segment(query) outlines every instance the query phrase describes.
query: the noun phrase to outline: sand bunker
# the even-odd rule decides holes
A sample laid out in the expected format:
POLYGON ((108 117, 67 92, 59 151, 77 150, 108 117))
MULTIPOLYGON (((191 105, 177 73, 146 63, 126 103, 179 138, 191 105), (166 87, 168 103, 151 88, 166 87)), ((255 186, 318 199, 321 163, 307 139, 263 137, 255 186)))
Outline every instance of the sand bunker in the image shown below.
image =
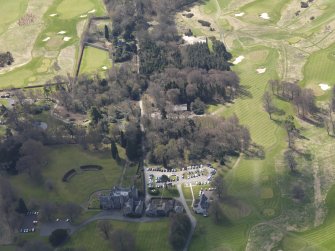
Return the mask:
POLYGON ((258 74, 262 74, 266 72, 266 68, 258 68, 260 69, 256 69, 256 70, 258 74))
POLYGON ((92 9, 91 11, 88 11, 88 13, 95 13, 96 11, 96 9, 92 9))
POLYGON ((327 84, 325 83, 321 83, 320 85, 319 83, 320 88, 324 91, 326 91, 332 88, 327 84))
POLYGON ((45 42, 51 39, 49 38, 51 37, 47 37, 45 38, 41 41, 45 42))
POLYGON ((235 16, 237 17, 241 17, 245 15, 245 13, 243 12, 239 13, 236 13, 235 16))
POLYGON ((53 17, 58 15, 55 13, 51 14, 48 16, 53 17))
POLYGON ((201 43, 205 43, 206 41, 206 39, 204 38, 199 38, 192 36, 185 36, 184 34, 183 39, 186 43, 187 44, 201 43))
POLYGON ((60 31, 56 34, 65 34, 67 32, 65 31, 60 31))
POLYGON ((72 38, 70 37, 64 37, 63 39, 64 41, 68 41, 72 38))
POLYGON ((268 13, 263 13, 261 15, 260 13, 260 17, 263 19, 268 20, 270 19, 270 15, 269 17, 268 13))
POLYGON ((245 57, 244 56, 240 56, 238 57, 234 60, 233 64, 236 65, 243 61, 245 57))
POLYGON ((103 70, 107 70, 108 69, 107 66, 103 66, 102 68, 103 70))
POLYGON ((84 18, 87 17, 87 14, 83 14, 85 15, 80 15, 80 18, 84 18))

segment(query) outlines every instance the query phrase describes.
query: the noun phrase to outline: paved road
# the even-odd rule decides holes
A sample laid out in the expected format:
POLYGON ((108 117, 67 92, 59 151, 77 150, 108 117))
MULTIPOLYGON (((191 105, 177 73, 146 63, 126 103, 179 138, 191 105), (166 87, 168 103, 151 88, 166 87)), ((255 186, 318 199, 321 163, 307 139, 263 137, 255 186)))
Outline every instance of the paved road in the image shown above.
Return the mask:
POLYGON ((182 203, 186 211, 186 212, 190 219, 191 223, 191 230, 189 235, 185 246, 183 250, 183 251, 187 251, 189 248, 190 242, 191 244, 192 237, 194 233, 196 226, 197 222, 195 218, 189 208, 186 202, 182 189, 181 184, 179 184, 178 183, 177 188, 180 194, 180 200, 182 203))
POLYGON ((40 235, 43 236, 49 236, 54 230, 59 229, 68 229, 70 233, 70 235, 74 234, 74 233, 84 227, 88 224, 95 221, 102 220, 115 220, 127 222, 135 222, 139 223, 152 222, 163 220, 165 218, 157 217, 148 217, 144 216, 140 218, 132 218, 126 217, 122 215, 121 211, 103 211, 86 220, 80 224, 78 225, 74 225, 68 222, 64 221, 53 222, 47 223, 42 223, 40 226, 40 235))

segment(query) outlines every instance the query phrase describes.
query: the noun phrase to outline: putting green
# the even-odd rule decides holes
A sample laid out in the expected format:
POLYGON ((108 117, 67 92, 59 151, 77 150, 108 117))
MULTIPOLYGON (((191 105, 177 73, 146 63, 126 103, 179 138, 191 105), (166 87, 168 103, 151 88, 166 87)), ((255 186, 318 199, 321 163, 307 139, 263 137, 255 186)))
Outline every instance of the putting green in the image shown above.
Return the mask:
POLYGON ((59 12, 60 16, 60 18, 65 19, 69 19, 73 18, 78 17, 82 14, 87 14, 87 12, 92 10, 95 9, 96 5, 94 4, 95 0, 63 0, 59 5, 57 8, 57 12, 59 12))
POLYGON ((82 61, 82 63, 80 71, 82 73, 89 73, 102 72, 106 71, 101 67, 107 66, 105 67, 111 67, 111 63, 109 59, 109 53, 105 51, 98 49, 90 47, 86 47, 84 53, 82 61))
POLYGON ((0 0, 0 7, 1 5, 0 12, 0 34, 4 32, 8 27, 9 25, 19 19, 24 13, 27 7, 28 1, 29 0, 0 0))

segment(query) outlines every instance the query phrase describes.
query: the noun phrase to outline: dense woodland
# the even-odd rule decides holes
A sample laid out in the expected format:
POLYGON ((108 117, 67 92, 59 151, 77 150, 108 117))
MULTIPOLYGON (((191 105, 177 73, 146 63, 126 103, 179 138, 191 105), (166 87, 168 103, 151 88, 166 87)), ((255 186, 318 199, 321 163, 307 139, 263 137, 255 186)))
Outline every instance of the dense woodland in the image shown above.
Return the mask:
POLYGON ((164 120, 158 119, 148 119, 144 125, 147 129, 146 138, 146 144, 149 161, 156 164, 161 164, 167 168, 171 166, 181 166, 186 156, 191 162, 198 163, 207 159, 224 162, 224 160, 227 155, 242 151, 248 148, 251 141, 249 132, 247 128, 239 124, 238 117, 234 116, 225 120, 220 118, 209 117, 205 118, 187 119, 168 119, 164 120))

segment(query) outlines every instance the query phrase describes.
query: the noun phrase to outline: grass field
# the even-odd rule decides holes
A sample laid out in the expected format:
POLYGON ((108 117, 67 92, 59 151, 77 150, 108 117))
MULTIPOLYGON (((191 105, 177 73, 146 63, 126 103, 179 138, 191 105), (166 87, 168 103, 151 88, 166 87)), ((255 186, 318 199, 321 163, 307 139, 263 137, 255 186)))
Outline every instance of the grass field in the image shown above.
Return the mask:
MULTIPOLYGON (((205 227, 206 235, 193 238, 191 250, 244 250, 248 238, 248 234, 252 226, 265 220, 278 216, 281 212, 281 205, 282 203, 275 170, 275 159, 286 146, 285 137, 285 131, 274 122, 270 120, 268 115, 263 111, 262 102, 262 96, 267 87, 267 81, 273 78, 277 78, 277 67, 278 55, 276 51, 270 48, 259 46, 237 51, 239 52, 234 56, 244 55, 245 59, 241 63, 234 67, 241 79, 241 83, 248 94, 236 100, 234 104, 226 107, 210 107, 210 112, 216 111, 216 114, 227 117, 236 114, 240 120, 241 123, 247 125, 250 130, 253 141, 264 147, 265 153, 265 159, 250 158, 242 158, 237 167, 225 173, 225 179, 228 189, 228 194, 236 200, 239 206, 234 205, 234 203, 223 202, 224 211, 231 220, 231 225, 215 225, 211 219, 200 217, 197 218, 201 226, 205 227), (265 74, 257 74, 256 69, 260 67, 267 67, 265 74)), ((278 107, 289 112, 291 111, 288 104, 278 100, 277 103, 278 107)), ((282 120, 282 116, 275 117, 278 121, 282 120)))
POLYGON ((0 246, 1 250, 4 251, 15 251, 16 249, 16 247, 14 246, 9 245, 7 246, 0 246))
POLYGON ((243 96, 239 99, 236 100, 235 104, 230 107, 224 107, 216 113, 225 116, 230 116, 235 114, 239 117, 241 124, 246 124, 249 128, 253 139, 256 143, 266 147, 271 146, 274 142, 274 133, 277 127, 275 123, 271 123, 267 114, 263 111, 262 102, 262 96, 267 87, 267 81, 278 77, 276 72, 278 55, 276 51, 272 49, 264 47, 255 47, 244 52, 240 51, 238 52, 245 56, 245 58, 240 64, 234 67, 234 69, 241 78, 241 83, 248 96, 243 96), (265 74, 257 74, 256 68, 267 67, 265 74), (252 106, 255 109, 247 109, 252 106))
POLYGON ((45 82, 53 77, 56 72, 51 64, 51 60, 47 58, 40 57, 36 57, 29 63, 23 67, 18 68, 5 74, 0 75, 0 84, 1 88, 16 87, 26 86, 30 84, 34 85, 33 84, 37 82, 45 82))
POLYGON ((80 73, 94 73, 99 72, 97 73, 102 73, 106 71, 102 67, 106 66, 106 67, 110 68, 111 66, 111 62, 109 58, 109 53, 105 51, 90 47, 86 47, 84 53, 81 66, 80 73))
POLYGON ((247 14, 241 18, 247 21, 247 22, 259 24, 268 22, 275 23, 279 20, 281 16, 281 12, 283 8, 290 0, 279 0, 275 1, 261 0, 256 0, 247 4, 241 8, 239 9, 247 14), (263 13, 267 13, 270 17, 270 20, 265 20, 259 17, 259 15, 263 13))
POLYGON ((217 10, 217 5, 216 1, 218 0, 209 0, 205 2, 207 3, 203 6, 204 13, 205 12, 207 14, 212 14, 216 12, 217 10))
MULTIPOLYGON (((47 6, 52 5, 44 12, 38 24, 19 28, 23 30, 18 34, 11 33, 1 40, 6 44, 5 48, 13 53, 17 62, 24 65, 6 73, 0 75, 0 87, 4 88, 9 87, 20 87, 29 85, 44 84, 47 80, 51 79, 54 75, 68 73, 72 74, 78 52, 79 44, 79 39, 87 16, 81 18, 80 15, 104 15, 106 11, 102 1, 98 0, 77 0, 76 2, 69 0, 56 0, 51 3, 49 2, 47 6), (70 52, 71 60, 67 60, 71 65, 58 64, 62 67, 67 67, 59 72, 55 66, 61 50, 70 46, 75 46, 75 56, 70 52), (29 45, 18 43, 15 40, 24 41, 29 45), (92 10, 96 11, 93 13, 87 13, 92 10), (66 32, 63 34, 57 34, 62 31, 66 32), (42 41, 48 37, 49 41, 42 41), (68 41, 64 40, 67 36, 68 41), (55 14, 57 16, 49 16, 55 14)), ((4 1, 4 7, 0 11, 6 11, 6 8, 13 8, 17 5, 17 11, 18 15, 25 10, 26 1, 20 0, 16 1, 4 1)), ((41 5, 40 0, 36 0, 34 7, 41 9, 41 5)), ((9 19, 3 19, 9 22, 15 21, 13 16, 9 19)), ((6 27, 0 22, 0 35, 2 27, 6 27)), ((88 70, 92 70, 94 66, 88 67, 88 70)), ((61 60, 64 62, 64 56, 61 60)))
POLYGON ((1 6, 0 10, 0 14, 1 18, 0 21, 0 36, 9 26, 9 25, 19 19, 24 13, 27 7, 28 0, 18 0, 12 1, 4 0, 0 0, 0 6, 1 6))
POLYGON ((32 199, 58 201, 61 202, 70 201, 78 203, 83 203, 87 201, 91 193, 97 190, 110 188, 114 185, 118 184, 122 170, 111 157, 108 153, 104 154, 93 154, 80 149, 78 146, 66 146, 62 147, 53 147, 48 149, 49 163, 43 172, 44 180, 50 180, 54 185, 55 189, 49 192, 45 189, 41 189, 30 183, 28 177, 25 175, 15 176, 10 180, 26 201, 32 199), (86 165, 88 164, 100 165, 104 168, 100 171, 90 171, 78 173, 67 182, 63 182, 62 178, 65 173, 72 168, 79 169, 80 165, 86 165))
POLYGON ((317 88, 317 93, 323 94, 327 93, 322 91, 317 84, 325 83, 331 86, 335 86, 335 76, 334 72, 335 64, 335 43, 329 47, 325 49, 318 51, 314 53, 309 57, 307 62, 304 67, 304 78, 302 82, 303 85, 311 88, 317 88))
POLYGON ((62 0, 62 2, 58 5, 57 10, 58 13, 60 13, 62 19, 69 19, 77 17, 82 14, 86 14, 88 11, 95 10, 97 1, 93 0, 62 0), (77 6, 74 9, 73 6, 77 6))
MULTIPOLYGON (((168 219, 162 219, 162 221, 149 223, 129 223, 114 221, 110 221, 115 229, 125 229, 133 234, 136 239, 136 250, 140 251, 155 250, 168 251, 172 250, 168 243, 168 219)), ((88 251, 107 251, 111 250, 110 244, 102 238, 101 234, 97 227, 97 223, 94 222, 84 228, 71 237, 70 241, 64 246, 69 247, 77 247, 75 248, 84 247, 88 251)))

